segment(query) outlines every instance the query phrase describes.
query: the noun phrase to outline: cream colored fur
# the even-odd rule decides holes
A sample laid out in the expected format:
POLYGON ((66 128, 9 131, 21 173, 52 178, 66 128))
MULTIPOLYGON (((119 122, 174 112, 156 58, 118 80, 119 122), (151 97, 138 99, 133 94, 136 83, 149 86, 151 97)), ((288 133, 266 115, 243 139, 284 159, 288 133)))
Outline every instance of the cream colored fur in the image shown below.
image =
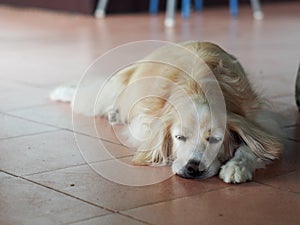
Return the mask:
POLYGON ((93 100, 95 104, 90 106, 83 104, 85 99, 92 93, 92 89, 86 88, 81 89, 81 95, 72 104, 75 111, 91 115, 106 115, 112 124, 119 123, 128 124, 127 133, 131 142, 136 146, 137 151, 133 160, 136 165, 162 165, 171 164, 174 173, 187 178, 206 178, 220 173, 220 178, 229 183, 239 183, 252 179, 255 168, 261 168, 268 161, 279 157, 282 146, 279 139, 275 134, 277 129, 275 121, 264 123, 266 117, 262 116, 262 101, 252 88, 244 71, 237 59, 216 45, 208 42, 187 42, 175 46, 171 45, 158 49, 148 56, 130 67, 119 72, 106 82, 98 97, 93 100), (224 118, 213 118, 211 104, 207 98, 207 92, 214 93, 215 78, 221 90, 226 106, 224 118), (212 160, 204 160, 211 150, 217 148, 218 152, 212 160), (218 128, 218 122, 225 118, 226 126, 224 130, 218 128), (214 77, 209 76, 212 71, 214 77), (267 128, 270 123, 272 128, 267 128), (180 69, 175 65, 180 65, 180 69))

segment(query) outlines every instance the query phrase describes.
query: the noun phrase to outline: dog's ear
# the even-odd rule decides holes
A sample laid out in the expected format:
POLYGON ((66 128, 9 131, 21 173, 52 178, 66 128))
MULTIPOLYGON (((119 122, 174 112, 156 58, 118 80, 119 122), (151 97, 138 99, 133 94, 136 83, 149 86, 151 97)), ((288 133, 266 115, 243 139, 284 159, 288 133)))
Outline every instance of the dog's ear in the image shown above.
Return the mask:
POLYGON ((240 138, 259 158, 267 160, 270 159, 272 160, 278 158, 280 154, 282 149, 282 145, 279 138, 273 135, 259 125, 255 122, 245 117, 232 113, 228 114, 228 127, 230 131, 236 133, 240 138))
POLYGON ((159 126, 159 124, 154 125, 151 130, 151 137, 147 138, 149 139, 143 143, 138 149, 133 159, 133 163, 137 165, 165 165, 169 163, 169 159, 172 154, 173 143, 170 131, 170 127, 168 126, 163 126, 163 130, 161 124, 161 122, 159 126))

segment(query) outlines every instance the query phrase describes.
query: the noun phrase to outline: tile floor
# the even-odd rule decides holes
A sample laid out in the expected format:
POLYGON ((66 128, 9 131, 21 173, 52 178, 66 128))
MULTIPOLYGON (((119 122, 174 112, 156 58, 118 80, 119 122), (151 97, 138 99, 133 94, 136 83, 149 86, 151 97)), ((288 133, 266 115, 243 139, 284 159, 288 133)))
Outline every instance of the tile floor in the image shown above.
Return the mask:
MULTIPOLYGON (((150 16, 146 14, 124 15, 112 15, 103 20, 97 20, 89 16, 59 13, 32 9, 18 9, 0 5, 0 209, 0 225, 29 224, 201 224, 234 224, 293 225, 300 224, 300 131, 300 119, 294 101, 294 86, 299 59, 300 47, 300 2, 281 3, 264 5, 265 19, 261 21, 253 21, 249 5, 242 6, 238 19, 231 19, 227 8, 206 9, 201 13, 193 14, 190 20, 183 20, 177 14, 177 26, 173 29, 164 29, 163 24, 164 15, 150 16), (249 74, 250 79, 271 103, 272 108, 283 116, 280 121, 287 136, 282 159, 275 162, 264 170, 259 170, 255 173, 254 182, 238 185, 227 185, 215 177, 203 181, 187 180, 170 174, 170 168, 131 167, 126 164, 133 153, 132 149, 124 147, 115 135, 122 136, 122 127, 111 128, 104 119, 96 118, 97 129, 94 128, 94 118, 75 115, 72 122, 72 114, 68 105, 50 102, 47 96, 50 90, 61 83, 79 79, 94 59, 118 45, 146 39, 164 40, 176 42, 190 40, 205 40, 215 42, 238 57, 249 74), (113 182, 116 178, 119 183, 113 182)), ((138 53, 133 51, 126 54, 133 56, 138 53)))

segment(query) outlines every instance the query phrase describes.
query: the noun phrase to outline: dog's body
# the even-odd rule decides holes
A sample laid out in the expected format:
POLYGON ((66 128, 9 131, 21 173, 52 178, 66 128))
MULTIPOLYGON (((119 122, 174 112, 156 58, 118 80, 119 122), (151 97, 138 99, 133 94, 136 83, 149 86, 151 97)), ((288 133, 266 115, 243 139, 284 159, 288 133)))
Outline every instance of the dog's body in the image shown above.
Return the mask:
MULTIPOLYGON (((107 115, 111 124, 119 123, 128 124, 131 142, 138 148, 133 160, 136 165, 162 165, 171 164, 174 173, 186 178, 206 178, 218 174, 225 182, 240 183, 251 179, 255 169, 263 167, 267 161, 278 157, 281 150, 281 144, 278 138, 264 124, 271 124, 260 118, 263 124, 258 124, 258 117, 261 117, 262 103, 260 99, 251 87, 243 69, 236 59, 216 45, 209 43, 189 42, 175 46, 169 46, 158 49, 143 60, 120 71, 107 82, 100 93, 93 110, 93 115, 107 115), (224 101, 215 105, 214 95, 221 94, 224 101)), ((85 112, 86 107, 74 98, 72 105, 76 111, 85 112), (76 100, 79 106, 76 108, 76 100)), ((61 95, 61 88, 53 92, 52 99, 59 100, 67 100, 61 95)), ((85 88, 84 92, 89 92, 89 88, 85 88)))

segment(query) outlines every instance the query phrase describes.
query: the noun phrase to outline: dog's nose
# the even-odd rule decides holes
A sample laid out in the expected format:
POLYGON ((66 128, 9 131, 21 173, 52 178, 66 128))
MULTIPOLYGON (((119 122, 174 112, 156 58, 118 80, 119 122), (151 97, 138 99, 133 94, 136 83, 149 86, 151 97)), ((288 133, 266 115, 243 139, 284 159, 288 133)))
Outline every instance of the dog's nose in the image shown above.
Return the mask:
POLYGON ((189 177, 193 177, 194 178, 200 176, 203 172, 203 171, 200 167, 200 161, 190 160, 185 167, 186 173, 189 177))

